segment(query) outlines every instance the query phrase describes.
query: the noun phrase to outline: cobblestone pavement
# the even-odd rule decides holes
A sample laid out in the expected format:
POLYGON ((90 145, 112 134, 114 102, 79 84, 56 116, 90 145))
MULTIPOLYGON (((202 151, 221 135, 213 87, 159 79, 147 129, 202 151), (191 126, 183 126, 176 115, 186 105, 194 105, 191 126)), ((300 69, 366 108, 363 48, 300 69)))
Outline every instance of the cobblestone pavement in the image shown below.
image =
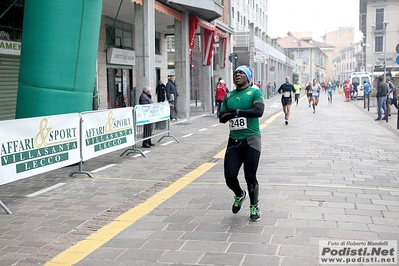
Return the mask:
MULTIPOLYGON (((319 265, 319 240, 399 240, 399 199, 398 160, 399 136, 396 126, 396 108, 389 122, 374 121, 377 108, 363 109, 362 101, 345 103, 342 95, 336 94, 332 105, 327 105, 327 97, 323 93, 315 114, 304 99, 297 106, 293 105, 289 125, 285 126, 278 95, 266 101, 266 110, 262 120, 262 154, 258 174, 262 219, 257 223, 248 222, 248 200, 243 211, 236 215, 231 214, 232 194, 224 184, 222 151, 225 147, 228 133, 227 125, 219 124, 214 114, 205 114, 171 124, 171 132, 180 142, 168 137, 145 151, 148 159, 136 153, 121 157, 123 150, 92 159, 83 163, 83 170, 91 172, 95 177, 80 176, 68 177, 69 173, 78 170, 76 165, 0 186, 0 199, 12 211, 13 215, 0 214, 0 266, 19 265, 67 265, 54 262, 55 257, 74 245, 84 247, 79 251, 82 258, 73 263, 80 266, 129 265, 319 265), (121 230, 110 237, 112 229, 106 229, 122 219, 123 215, 129 215, 130 219, 121 230), (91 249, 90 237, 102 231, 101 244, 91 249)), ((240 172, 240 179, 244 187, 244 177, 240 172)))

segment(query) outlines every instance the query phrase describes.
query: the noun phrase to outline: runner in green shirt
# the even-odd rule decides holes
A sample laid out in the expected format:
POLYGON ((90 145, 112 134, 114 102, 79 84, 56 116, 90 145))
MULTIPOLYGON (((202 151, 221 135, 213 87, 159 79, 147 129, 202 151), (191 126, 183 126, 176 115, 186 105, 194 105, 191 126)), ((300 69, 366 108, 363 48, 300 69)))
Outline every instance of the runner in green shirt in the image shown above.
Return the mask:
POLYGON ((260 209, 258 205, 259 187, 256 175, 261 152, 261 134, 259 126, 259 117, 263 116, 264 108, 264 99, 261 90, 250 87, 250 81, 252 77, 252 70, 247 66, 239 66, 234 72, 233 79, 236 89, 226 94, 222 102, 220 118, 221 123, 229 122, 230 132, 224 160, 224 173, 227 186, 235 193, 232 211, 235 214, 241 211, 243 207, 243 202, 246 197, 247 192, 241 188, 238 178, 239 171, 242 165, 244 165, 244 173, 250 200, 250 221, 256 221, 260 220, 260 209))
POLYGON ((294 83, 295 94, 295 98, 296 106, 298 106, 299 99, 301 91, 301 86, 299 82, 300 81, 296 81, 295 85, 294 83))

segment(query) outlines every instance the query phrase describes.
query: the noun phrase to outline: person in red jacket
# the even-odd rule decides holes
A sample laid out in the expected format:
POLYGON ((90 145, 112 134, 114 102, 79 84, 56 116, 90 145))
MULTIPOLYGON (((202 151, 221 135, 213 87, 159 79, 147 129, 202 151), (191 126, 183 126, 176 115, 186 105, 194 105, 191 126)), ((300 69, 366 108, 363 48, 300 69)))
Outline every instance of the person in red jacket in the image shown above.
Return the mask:
POLYGON ((223 100, 226 93, 226 89, 225 82, 224 80, 220 80, 218 86, 216 87, 216 91, 215 95, 217 106, 217 116, 219 119, 220 115, 220 111, 222 103, 223 100))
POLYGON ((345 79, 345 82, 343 86, 344 91, 346 100, 348 103, 350 100, 350 92, 352 88, 352 86, 347 79, 346 81, 345 79))

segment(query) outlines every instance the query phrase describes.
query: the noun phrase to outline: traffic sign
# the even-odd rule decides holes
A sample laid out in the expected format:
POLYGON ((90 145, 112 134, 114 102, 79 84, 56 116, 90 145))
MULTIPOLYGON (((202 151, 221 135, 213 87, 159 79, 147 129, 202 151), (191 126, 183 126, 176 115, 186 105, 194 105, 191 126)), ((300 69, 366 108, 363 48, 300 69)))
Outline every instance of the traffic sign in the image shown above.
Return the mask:
MULTIPOLYGON (((399 44, 397 44, 396 47, 396 51, 399 55, 399 44)), ((399 56, 397 56, 395 62, 396 60, 396 62, 399 66, 399 56)), ((399 117, 398 118, 399 120, 399 117)))
POLYGON ((233 63, 238 60, 238 55, 235 53, 231 53, 229 56, 229 61, 233 63))

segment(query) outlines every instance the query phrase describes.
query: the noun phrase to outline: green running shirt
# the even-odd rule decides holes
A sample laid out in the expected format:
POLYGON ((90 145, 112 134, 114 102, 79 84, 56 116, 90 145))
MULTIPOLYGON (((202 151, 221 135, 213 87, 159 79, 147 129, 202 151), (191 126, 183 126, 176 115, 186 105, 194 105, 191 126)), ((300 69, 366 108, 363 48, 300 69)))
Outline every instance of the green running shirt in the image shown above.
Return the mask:
MULTIPOLYGON (((255 88, 249 87, 241 91, 233 90, 225 95, 222 103, 221 110, 223 113, 232 108, 243 110, 247 110, 253 108, 253 103, 264 103, 264 98, 262 92, 255 88)), ((229 136, 230 138, 238 140, 261 134, 259 126, 259 118, 247 118, 247 128, 239 130, 231 130, 229 136)))

